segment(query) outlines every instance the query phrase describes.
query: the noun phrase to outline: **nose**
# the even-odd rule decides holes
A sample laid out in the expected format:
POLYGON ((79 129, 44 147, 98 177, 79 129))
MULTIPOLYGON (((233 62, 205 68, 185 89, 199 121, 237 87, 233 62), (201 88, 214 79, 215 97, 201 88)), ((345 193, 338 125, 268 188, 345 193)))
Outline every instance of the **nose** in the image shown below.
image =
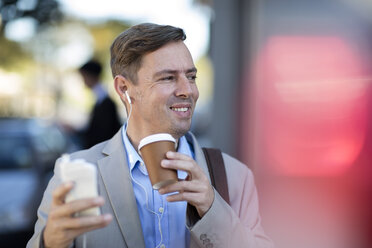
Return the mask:
POLYGON ((189 81, 189 79, 185 76, 187 75, 182 75, 184 76, 180 77, 177 83, 177 85, 176 92, 175 92, 177 97, 188 98, 189 98, 192 93, 193 93, 192 86, 193 83, 189 81))

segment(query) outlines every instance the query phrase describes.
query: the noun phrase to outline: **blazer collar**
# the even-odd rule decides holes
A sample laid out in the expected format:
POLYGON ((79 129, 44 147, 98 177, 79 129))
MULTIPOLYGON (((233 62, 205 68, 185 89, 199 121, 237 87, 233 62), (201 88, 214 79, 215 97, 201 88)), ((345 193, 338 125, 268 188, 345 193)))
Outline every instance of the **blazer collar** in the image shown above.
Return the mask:
POLYGON ((193 146, 195 155, 195 160, 197 164, 201 167, 203 171, 211 183, 211 179, 210 179, 208 167, 206 162, 204 154, 201 147, 200 146, 195 137, 191 132, 187 132, 185 136, 188 142, 193 146))
POLYGON ((137 208, 136 200, 133 191, 132 184, 128 168, 126 156, 126 152, 124 148, 121 133, 122 130, 119 130, 114 137, 110 140, 108 142, 101 152, 107 156, 98 161, 98 167, 111 204, 114 212, 114 216, 119 224, 120 230, 124 238, 127 247, 132 248, 145 247, 144 238, 142 232, 141 224, 137 208))

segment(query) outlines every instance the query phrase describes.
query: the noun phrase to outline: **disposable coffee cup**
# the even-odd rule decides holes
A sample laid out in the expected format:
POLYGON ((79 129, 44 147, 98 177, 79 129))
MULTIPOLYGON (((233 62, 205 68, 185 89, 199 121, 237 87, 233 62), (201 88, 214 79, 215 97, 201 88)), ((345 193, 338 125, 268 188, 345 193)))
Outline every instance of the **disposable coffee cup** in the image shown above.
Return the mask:
POLYGON ((153 189, 157 190, 163 187, 178 181, 177 172, 176 170, 164 168, 160 165, 162 160, 166 158, 165 154, 169 151, 175 151, 176 144, 176 140, 169 134, 165 133, 158 133, 146 137, 141 140, 138 147, 139 153, 142 157, 146 166, 153 189))

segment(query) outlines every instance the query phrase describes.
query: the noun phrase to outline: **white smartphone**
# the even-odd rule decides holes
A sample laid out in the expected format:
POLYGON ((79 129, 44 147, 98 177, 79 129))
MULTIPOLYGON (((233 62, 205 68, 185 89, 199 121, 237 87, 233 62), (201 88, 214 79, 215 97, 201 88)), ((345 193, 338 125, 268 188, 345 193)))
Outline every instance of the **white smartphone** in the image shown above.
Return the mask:
MULTIPOLYGON (((65 202, 68 203, 74 200, 86 198, 96 197, 98 196, 97 173, 97 169, 95 165, 89 163, 82 159, 71 160, 69 155, 64 154, 58 164, 62 181, 63 182, 73 182, 74 186, 70 192, 66 195, 65 202)), ((96 216, 100 215, 100 211, 99 207, 95 207, 79 212, 74 216, 96 216)))

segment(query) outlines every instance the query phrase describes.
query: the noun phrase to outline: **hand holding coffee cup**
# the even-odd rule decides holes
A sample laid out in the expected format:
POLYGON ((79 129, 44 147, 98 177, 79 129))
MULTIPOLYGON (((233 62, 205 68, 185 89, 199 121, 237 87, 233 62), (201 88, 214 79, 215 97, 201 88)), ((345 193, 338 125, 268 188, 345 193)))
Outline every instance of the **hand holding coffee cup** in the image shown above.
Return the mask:
POLYGON ((163 168, 160 164, 162 160, 166 158, 165 154, 169 151, 175 151, 176 144, 176 140, 169 134, 165 133, 161 133, 157 134, 154 134, 146 137, 141 140, 138 147, 139 154, 141 155, 143 159, 147 169, 153 189, 157 190, 163 187, 178 181, 177 172, 176 170, 163 168))

